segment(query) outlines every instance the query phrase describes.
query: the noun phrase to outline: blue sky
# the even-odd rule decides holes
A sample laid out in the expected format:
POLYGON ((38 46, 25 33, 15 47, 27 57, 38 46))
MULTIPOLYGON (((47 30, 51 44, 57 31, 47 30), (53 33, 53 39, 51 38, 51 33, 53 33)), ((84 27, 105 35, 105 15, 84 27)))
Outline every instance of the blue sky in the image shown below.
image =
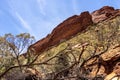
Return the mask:
POLYGON ((91 12, 100 8, 103 6, 107 6, 105 5, 116 7, 114 8, 120 9, 120 0, 0 0, 0 36, 4 35, 6 33, 18 34, 26 32, 29 33, 34 36, 38 40, 44 37, 52 31, 52 29, 56 27, 56 26, 67 18, 71 16, 77 14, 78 16, 81 12, 85 11, 89 11, 91 12))

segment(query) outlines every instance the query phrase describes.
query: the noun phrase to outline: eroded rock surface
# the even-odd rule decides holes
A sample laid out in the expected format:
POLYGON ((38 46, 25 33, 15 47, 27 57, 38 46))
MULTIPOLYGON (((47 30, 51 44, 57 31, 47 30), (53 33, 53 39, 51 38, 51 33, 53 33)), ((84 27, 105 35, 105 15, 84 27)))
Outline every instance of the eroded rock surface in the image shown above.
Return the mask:
MULTIPOLYGON (((34 52, 39 54, 41 51, 41 53, 53 46, 54 46, 64 41, 69 39, 73 36, 74 36, 78 33, 85 31, 85 30, 88 26, 93 24, 94 23, 98 23, 103 21, 106 20, 112 19, 119 15, 120 15, 120 11, 119 9, 115 9, 112 7, 106 6, 102 8, 93 12, 94 13, 89 14, 89 12, 84 12, 80 14, 82 15, 75 15, 67 19, 60 24, 55 28, 53 30, 51 33, 52 34, 49 34, 44 38, 40 40, 34 44, 29 47, 30 50, 32 50, 36 51, 34 52)), ((101 75, 106 76, 105 80, 109 80, 110 79, 116 75, 120 75, 120 44, 117 44, 119 45, 112 47, 114 48, 111 48, 106 52, 102 55, 100 55, 101 60, 98 58, 97 57, 96 61, 92 61, 98 63, 97 64, 93 66, 89 66, 86 68, 90 68, 91 72, 92 73, 88 76, 95 77, 97 75, 101 75), (100 65, 99 67, 97 66, 100 65)), ((78 45, 75 46, 71 48, 74 48, 80 46, 78 45)), ((89 65, 89 63, 91 64, 92 60, 91 62, 88 62, 89 65)))
POLYGON ((113 18, 119 15, 120 15, 120 10, 118 9, 114 9, 113 7, 105 6, 104 7, 91 13, 90 15, 89 12, 84 12, 80 14, 82 15, 75 15, 67 19, 61 23, 55 28, 53 30, 51 33, 52 34, 49 34, 44 38, 38 41, 34 44, 29 47, 30 49, 35 51, 35 53, 39 53, 44 51, 48 49, 49 47, 59 44, 59 43, 68 39, 80 32, 84 31, 89 25, 93 24, 93 22, 96 23, 109 19, 113 18))
POLYGON ((51 34, 47 35, 48 36, 44 38, 34 44, 29 47, 33 49, 34 49, 36 53, 42 52, 52 46, 59 44, 59 43, 72 37, 73 36, 74 36, 78 33, 85 30, 87 27, 93 23, 92 20, 92 18, 90 14, 88 13, 90 12, 84 12, 82 13, 80 14, 82 15, 75 15, 69 18, 60 24, 55 28, 54 29, 51 34))
POLYGON ((116 16, 120 15, 120 10, 118 9, 114 9, 113 7, 105 6, 104 7, 91 13, 93 22, 96 23, 100 22, 107 19, 116 17, 116 16))
POLYGON ((105 80, 112 80, 112 78, 117 77, 119 77, 120 73, 120 46, 116 46, 118 47, 112 47, 114 48, 109 50, 103 54, 99 56, 99 59, 98 57, 96 61, 95 62, 94 58, 87 62, 88 63, 84 66, 88 65, 87 66, 86 68, 89 69, 91 69, 91 71, 89 75, 89 76, 94 77, 97 75, 101 75, 105 76, 105 80), (95 63, 97 64, 94 64, 95 63))

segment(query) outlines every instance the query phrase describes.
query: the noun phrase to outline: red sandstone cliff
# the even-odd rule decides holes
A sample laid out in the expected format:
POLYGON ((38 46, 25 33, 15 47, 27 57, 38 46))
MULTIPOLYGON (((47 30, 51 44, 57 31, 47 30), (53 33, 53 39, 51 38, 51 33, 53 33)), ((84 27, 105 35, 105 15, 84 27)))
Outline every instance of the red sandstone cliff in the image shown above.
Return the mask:
POLYGON ((86 29, 87 27, 88 26, 92 24, 93 22, 92 23, 92 18, 90 14, 88 13, 90 12, 84 12, 82 13, 80 14, 82 15, 75 15, 69 18, 60 24, 55 28, 53 30, 51 33, 51 34, 48 35, 44 38, 34 44, 30 46, 30 50, 31 49, 33 50, 34 49, 36 53, 42 52, 52 46, 56 45, 61 42, 61 40, 67 39, 66 40, 70 38, 70 37, 75 35, 80 32, 86 29))
POLYGON ((120 15, 120 10, 118 9, 114 9, 113 7, 105 6, 104 7, 91 13, 93 22, 96 23, 100 22, 101 21, 102 21, 113 18, 119 15, 120 15))
POLYGON ((116 9, 116 11, 113 7, 105 6, 104 7, 91 13, 90 15, 89 12, 84 12, 80 14, 82 15, 75 15, 67 19, 60 24, 55 28, 53 30, 51 33, 52 34, 49 34, 44 38, 40 40, 34 44, 29 47, 30 50, 34 50, 36 52, 34 53, 39 53, 44 51, 48 49, 49 47, 59 44, 61 41, 66 40, 70 38, 72 37, 70 36, 74 36, 78 33, 86 29, 89 25, 93 24, 94 23, 92 22, 97 23, 101 21, 105 21, 104 20, 110 19, 119 15, 120 15, 120 10, 116 9))

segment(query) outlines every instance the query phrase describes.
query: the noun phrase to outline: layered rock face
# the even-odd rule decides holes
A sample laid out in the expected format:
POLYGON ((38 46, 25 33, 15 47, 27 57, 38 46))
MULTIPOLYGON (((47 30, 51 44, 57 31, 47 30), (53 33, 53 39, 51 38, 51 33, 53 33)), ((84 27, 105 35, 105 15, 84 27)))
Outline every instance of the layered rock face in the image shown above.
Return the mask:
MULTIPOLYGON (((76 73, 74 71, 77 71, 77 74, 81 74, 80 77, 82 74, 87 78, 85 79, 90 78, 90 80, 98 80, 99 77, 97 79, 93 79, 91 78, 96 78, 97 76, 101 76, 103 80, 112 80, 116 78, 116 76, 119 77, 120 73, 120 11, 119 9, 115 9, 112 7, 106 6, 89 14, 89 12, 84 12, 80 14, 82 15, 75 15, 67 19, 60 24, 55 28, 54 28, 52 32, 45 37, 29 47, 29 49, 35 51, 35 53, 40 54, 46 50, 45 54, 61 54, 74 53, 75 60, 75 62, 78 57, 79 52, 81 54, 83 46, 84 46, 85 50, 83 48, 83 55, 81 60, 85 59, 85 61, 87 61, 82 63, 86 63, 78 69, 80 69, 82 67, 84 68, 82 73, 79 71, 78 71, 77 67, 71 68, 70 72, 73 69, 73 74, 71 73, 68 74, 72 75, 76 73), (61 49, 61 45, 62 43, 62 48, 65 47, 64 49, 61 49), (51 48, 52 46, 52 49, 48 49, 51 48), (97 25, 92 25, 95 24, 97 25)), ((49 56, 45 55, 37 61, 40 61, 49 56)), ((70 61, 73 62, 72 58, 70 58, 71 56, 68 57, 72 60, 70 61)), ((48 66, 46 66, 46 69, 48 69, 48 66)), ((66 63, 63 61, 62 59, 63 63, 66 63)), ((54 62, 54 59, 53 61, 50 62, 54 62)))
POLYGON ((105 6, 104 7, 91 13, 93 22, 96 23, 97 23, 104 20, 111 18, 113 18, 119 15, 120 15, 120 10, 118 9, 114 9, 113 7, 105 6))
POLYGON ((115 10, 113 7, 105 6, 104 7, 91 13, 90 15, 89 12, 84 12, 80 14, 82 15, 75 15, 67 19, 60 24, 55 28, 53 30, 51 33, 52 34, 49 34, 44 38, 40 40, 34 44, 29 47, 29 49, 33 50, 36 52, 34 53, 39 53, 44 51, 48 49, 49 47, 59 44, 59 43, 72 37, 73 36, 74 36, 78 33, 83 31, 90 25, 94 23, 92 22, 96 23, 109 19, 113 18, 119 15, 120 15, 120 10, 118 9, 115 10))
POLYGON ((82 15, 75 15, 69 18, 62 23, 57 26, 52 32, 51 34, 48 34, 46 38, 44 38, 32 45, 30 47, 31 51, 33 49, 35 50, 35 54, 36 53, 42 52, 52 46, 56 45, 61 42, 70 38, 80 32, 85 30, 87 27, 93 23, 92 20, 92 18, 90 14, 88 13, 90 12, 84 12, 82 13, 80 14, 82 15))

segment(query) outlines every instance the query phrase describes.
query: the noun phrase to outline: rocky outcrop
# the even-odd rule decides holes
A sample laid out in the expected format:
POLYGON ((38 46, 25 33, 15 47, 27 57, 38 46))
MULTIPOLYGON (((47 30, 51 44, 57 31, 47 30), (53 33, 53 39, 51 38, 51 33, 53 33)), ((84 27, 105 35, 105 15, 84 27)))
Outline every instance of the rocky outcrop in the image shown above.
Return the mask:
POLYGON ((92 18, 90 14, 88 13, 90 12, 84 12, 82 13, 80 14, 82 15, 75 15, 69 18, 60 24, 55 28, 54 29, 51 34, 47 35, 48 36, 44 38, 34 44, 29 47, 31 51, 32 50, 35 50, 35 54, 36 53, 42 52, 50 47, 58 44, 63 41, 68 39, 80 32, 85 30, 87 27, 93 23, 92 20, 92 18))
POLYGON ((49 34, 44 38, 40 40, 34 44, 29 47, 29 50, 33 51, 34 49, 35 53, 39 53, 44 51, 48 49, 49 47, 59 44, 59 43, 72 37, 73 36, 74 36, 78 33, 86 29, 87 27, 88 26, 92 24, 93 22, 96 23, 109 19, 113 18, 119 15, 120 15, 120 10, 118 9, 114 9, 113 7, 105 6, 104 7, 91 13, 91 14, 90 16, 89 12, 84 12, 80 14, 82 15, 75 15, 67 19, 60 24, 55 28, 53 30, 51 33, 52 34, 49 34))
MULTIPOLYGON (((105 79, 103 80, 114 80, 114 79, 111 79, 117 77, 120 75, 120 44, 116 46, 115 46, 103 54, 98 56, 101 56, 97 59, 99 60, 94 61, 94 59, 92 59, 89 61, 88 61, 87 65, 90 65, 85 68, 91 69, 91 73, 90 71, 89 76, 95 77, 97 75, 105 76, 105 79), (91 65, 92 62, 93 65, 91 65), (93 63, 98 63, 96 64, 93 63)), ((116 80, 118 79, 115 79, 115 80, 116 80)))
POLYGON ((118 9, 114 9, 113 7, 105 6, 104 7, 91 13, 93 22, 96 23, 100 22, 104 20, 116 17, 116 16, 120 15, 120 10, 118 9))
MULTIPOLYGON (((55 46, 55 47, 51 50, 51 49, 45 52, 46 53, 48 54, 48 51, 51 55, 51 53, 56 54, 67 53, 67 51, 74 51, 75 54, 79 54, 81 55, 83 51, 83 56, 80 56, 81 58, 86 59, 84 63, 83 61, 83 65, 80 66, 79 69, 81 68, 83 70, 79 71, 78 70, 77 67, 70 67, 71 69, 69 70, 73 72, 68 73, 73 76, 76 75, 76 71, 78 75, 78 72, 82 75, 78 76, 78 77, 90 78, 90 80, 99 80, 97 79, 104 80, 112 80, 118 78, 120 74, 120 43, 119 45, 120 30, 119 28, 120 24, 118 24, 120 21, 120 17, 117 15, 120 15, 120 10, 116 9, 115 9, 112 7, 106 6, 102 8, 93 12, 94 13, 89 14, 89 12, 84 12, 80 14, 82 15, 75 15, 69 18, 60 24, 55 28, 54 28, 52 32, 45 37, 29 47, 30 52, 31 51, 35 51, 35 53, 39 54, 52 47, 52 46, 55 46), (64 51, 63 49, 62 52, 56 51, 54 51, 59 49, 57 48, 61 48, 54 45, 56 45, 60 44, 62 42, 66 40, 69 40, 63 43, 68 46, 66 47, 64 51), (78 36, 75 36, 78 33, 83 32, 84 30, 85 32, 86 33, 82 33, 78 36), (93 27, 89 27, 89 31, 87 28, 86 32, 85 30, 89 25, 93 25, 92 26, 93 27), (91 55, 90 56, 90 58, 85 56, 89 56, 87 53, 91 55), (99 24, 94 25, 91 24, 97 23, 99 24), (73 39, 72 36, 74 36, 75 37, 73 39), (104 50, 107 46, 108 48, 104 50), (73 40, 69 39, 72 38, 73 40), (76 53, 75 51, 76 49, 76 53)), ((45 77, 48 77, 48 75, 52 78, 51 76, 55 74, 53 73, 49 73, 47 74, 49 75, 45 74, 45 77)), ((74 56, 75 62, 78 57, 78 55, 77 56, 77 57, 74 56)), ((37 60, 42 62, 43 56, 40 60, 37 60)), ((45 54, 44 58, 48 57, 45 54)), ((45 69, 49 68, 48 67, 47 65, 45 69)), ((52 61, 50 62, 55 62, 53 61, 52 61)), ((33 69, 32 72, 34 72, 33 69)), ((29 75, 28 78, 30 78, 29 75)))

